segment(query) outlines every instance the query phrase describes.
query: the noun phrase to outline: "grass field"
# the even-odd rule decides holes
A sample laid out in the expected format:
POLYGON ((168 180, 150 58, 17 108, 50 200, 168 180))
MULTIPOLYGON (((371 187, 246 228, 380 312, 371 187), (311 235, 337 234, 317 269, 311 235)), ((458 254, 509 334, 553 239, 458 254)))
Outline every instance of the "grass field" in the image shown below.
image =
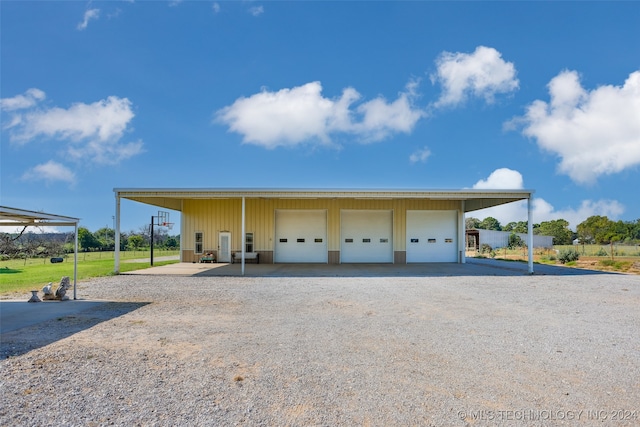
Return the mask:
MULTIPOLYGON (((40 289, 50 282, 58 284, 63 276, 69 276, 73 281, 74 267, 74 255, 67 255, 62 263, 51 263, 49 258, 43 259, 33 258, 35 259, 0 261, 0 295, 40 289)), ((89 278, 112 275, 114 267, 114 252, 89 252, 78 254, 77 275, 78 281, 89 278)), ((142 269, 150 266, 150 253, 141 251, 120 252, 120 271, 124 272, 142 269), (140 262, 122 262, 128 260, 140 260, 140 262)), ((162 251, 154 250, 154 266, 170 264, 179 261, 158 261, 160 257, 179 255, 179 251, 162 251)))
MULTIPOLYGON (((640 247, 636 245, 613 245, 613 255, 610 245, 560 245, 545 249, 539 248, 534 249, 534 262, 555 265, 562 265, 558 260, 559 251, 568 250, 577 251, 580 256, 578 260, 566 263, 565 266, 579 268, 635 274, 640 274, 640 247)), ((494 250, 492 258, 514 261, 528 261, 528 256, 526 248, 512 249, 500 248, 494 250)), ((467 252, 467 256, 472 257, 477 256, 492 257, 490 254, 477 254, 473 252, 467 252)))

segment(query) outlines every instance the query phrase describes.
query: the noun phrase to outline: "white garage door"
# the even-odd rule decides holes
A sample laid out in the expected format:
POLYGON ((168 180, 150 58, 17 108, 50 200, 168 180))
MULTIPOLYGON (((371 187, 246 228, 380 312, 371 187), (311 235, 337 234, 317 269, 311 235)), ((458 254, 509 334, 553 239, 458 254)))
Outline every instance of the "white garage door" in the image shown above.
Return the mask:
POLYGON ((326 210, 275 210, 275 252, 274 259, 276 263, 328 263, 327 240, 327 215, 326 210))
POLYGON ((407 219, 406 254, 407 263, 434 262, 457 262, 457 211, 421 211, 409 210, 406 214, 407 219))
POLYGON ((392 229, 393 215, 391 210, 341 210, 341 263, 393 263, 392 229))

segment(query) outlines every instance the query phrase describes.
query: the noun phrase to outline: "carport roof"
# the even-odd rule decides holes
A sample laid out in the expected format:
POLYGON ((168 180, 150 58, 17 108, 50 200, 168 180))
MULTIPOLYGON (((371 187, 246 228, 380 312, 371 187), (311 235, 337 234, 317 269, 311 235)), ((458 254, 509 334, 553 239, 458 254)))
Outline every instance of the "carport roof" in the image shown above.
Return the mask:
POLYGON ((393 189, 278 189, 256 188, 115 188, 116 197, 135 201, 164 208, 181 211, 183 200, 204 199, 255 198, 295 199, 336 199, 340 198, 351 199, 420 199, 465 201, 465 212, 469 212, 512 202, 529 199, 535 190, 518 189, 514 190, 479 190, 473 189, 451 190, 393 189))
POLYGON ((15 208, 0 206, 0 225, 5 226, 75 226, 80 220, 76 218, 58 215, 15 208))

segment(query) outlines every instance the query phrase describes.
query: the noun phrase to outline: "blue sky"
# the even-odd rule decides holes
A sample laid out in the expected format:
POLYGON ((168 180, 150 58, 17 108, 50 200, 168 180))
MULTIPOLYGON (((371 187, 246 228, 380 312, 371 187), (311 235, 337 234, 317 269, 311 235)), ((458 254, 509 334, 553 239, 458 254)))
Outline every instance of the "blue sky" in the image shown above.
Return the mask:
MULTIPOLYGON (((640 2, 317 2, 203 1, 4 1, 0 2, 1 23, 0 104, 1 114, 0 205, 77 217, 91 230, 113 225, 114 188, 197 188, 230 187, 454 189, 475 188, 535 189, 534 222, 565 218, 573 228, 590 215, 607 215, 610 219, 636 220, 640 215, 640 2)), ((122 207, 122 231, 139 230, 158 208, 125 201, 122 207)), ((515 204, 470 214, 476 217, 496 216, 502 224, 526 219, 526 205, 515 204)))

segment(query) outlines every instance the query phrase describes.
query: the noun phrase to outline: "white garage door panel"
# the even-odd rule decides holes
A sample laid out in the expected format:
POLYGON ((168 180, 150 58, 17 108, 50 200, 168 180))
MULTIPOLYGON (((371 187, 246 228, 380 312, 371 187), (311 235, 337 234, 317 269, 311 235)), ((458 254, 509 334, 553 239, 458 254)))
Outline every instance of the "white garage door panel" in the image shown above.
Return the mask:
POLYGON ((392 231, 393 215, 391 210, 342 210, 341 215, 341 263, 367 263, 371 262, 382 263, 393 263, 392 231))
POLYGON ((327 243, 327 215, 325 210, 275 210, 275 223, 276 236, 275 245, 275 263, 324 263, 328 262, 327 243))
POLYGON ((407 220, 406 252, 407 263, 434 262, 457 262, 457 211, 418 211, 410 210, 406 212, 407 220))

